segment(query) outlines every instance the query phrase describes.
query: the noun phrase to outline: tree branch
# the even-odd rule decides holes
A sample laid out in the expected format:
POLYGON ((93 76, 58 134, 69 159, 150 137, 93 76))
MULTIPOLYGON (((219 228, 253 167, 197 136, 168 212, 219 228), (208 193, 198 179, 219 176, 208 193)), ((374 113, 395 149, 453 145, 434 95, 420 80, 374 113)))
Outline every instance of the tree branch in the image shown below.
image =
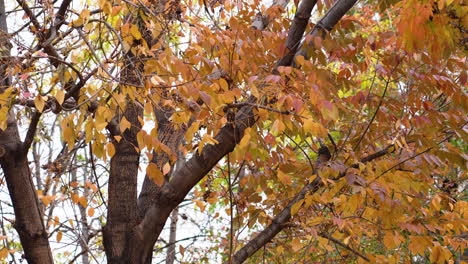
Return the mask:
POLYGON ((27 154, 28 151, 34 139, 34 138, 39 121, 42 114, 41 112, 35 111, 34 111, 27 133, 24 140, 23 147, 23 152, 27 154))
MULTIPOLYGON (((254 125, 255 121, 253 111, 257 98, 251 96, 247 101, 246 105, 239 109, 235 117, 235 121, 224 126, 216 136, 215 139, 218 143, 213 145, 205 145, 201 154, 197 153, 180 168, 173 172, 172 176, 170 181, 162 187, 158 198, 155 202, 148 210, 139 225, 135 227, 130 239, 131 243, 139 243, 143 246, 130 253, 135 259, 136 263, 141 263, 151 259, 152 251, 153 246, 160 234, 164 225, 172 210, 181 202, 188 193, 227 153, 232 152, 243 136, 245 129, 254 125)), ((283 228, 282 225, 291 217, 290 210, 292 203, 281 213, 273 221, 273 225, 267 230, 268 234, 265 238, 265 241, 250 241, 254 244, 264 244, 272 238, 283 228)), ((335 5, 339 6, 332 9, 337 11, 327 13, 331 18, 321 19, 331 29, 347 10, 343 11, 343 1, 350 9, 357 0, 340 1, 335 5)), ((297 197, 293 201, 298 201, 303 198, 306 193, 317 190, 320 187, 321 181, 319 177, 311 183, 305 186, 297 197)), ((241 263, 245 258, 236 257, 237 252, 232 263, 241 263)), ((254 253, 258 248, 254 246, 244 257, 247 257, 254 253)), ((303 33, 295 31, 294 36, 287 36, 292 40, 298 35, 302 36, 303 33)), ((305 26, 299 28, 305 31, 305 26)), ((311 11, 310 3, 308 6, 311 11)))
POLYGON ((273 72, 276 73, 279 66, 289 66, 291 65, 298 47, 300 43, 312 12, 313 8, 316 4, 317 0, 305 0, 301 1, 297 10, 293 21, 288 33, 288 38, 286 42, 286 53, 283 58, 278 61, 273 72))
POLYGON ((22 7, 24 11, 31 21, 36 29, 36 31, 41 32, 39 31, 43 28, 42 27, 37 19, 36 15, 35 15, 24 0, 17 0, 18 4, 22 7))
MULTIPOLYGON (((234 255, 234 259, 233 263, 243 263, 247 258, 251 256, 277 235, 285 226, 291 218, 291 210, 292 206, 303 199, 307 193, 315 193, 323 184, 320 177, 316 177, 312 182, 303 187, 300 191, 277 216, 273 219, 271 224, 250 241, 234 255)), ((368 162, 389 153, 393 144, 384 149, 372 154, 360 160, 362 162, 368 162)), ((345 176, 345 173, 341 173, 333 180, 337 180, 345 176)), ((349 167, 358 167, 360 164, 354 164, 349 167)))
POLYGON ((353 249, 349 246, 338 240, 329 235, 323 234, 319 234, 320 236, 329 240, 334 243, 339 245, 340 246, 346 249, 356 255, 360 257, 368 262, 370 261, 368 258, 359 252, 353 249))
MULTIPOLYGON (((331 31, 333 28, 344 15, 348 11, 353 7, 357 0, 338 0, 327 12, 322 19, 320 19, 314 28, 308 35, 318 36, 319 31, 325 33, 324 30, 331 31)), ((297 53, 295 54, 295 58, 299 56, 303 56, 306 60, 310 59, 311 53, 307 51, 313 48, 313 42, 302 41, 299 48, 297 53)), ((297 66, 293 60, 292 62, 292 66, 297 66)), ((322 37, 326 36, 322 33, 322 37)))

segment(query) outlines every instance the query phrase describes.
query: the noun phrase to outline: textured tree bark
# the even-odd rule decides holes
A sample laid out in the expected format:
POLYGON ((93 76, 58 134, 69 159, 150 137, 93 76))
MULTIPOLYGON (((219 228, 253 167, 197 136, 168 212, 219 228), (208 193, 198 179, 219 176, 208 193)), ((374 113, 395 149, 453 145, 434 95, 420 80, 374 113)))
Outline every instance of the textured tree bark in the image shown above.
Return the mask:
MULTIPOLYGON (((131 252, 131 260, 135 263, 151 263, 152 253, 153 247, 163 228, 171 212, 184 198, 193 187, 228 153, 233 151, 236 145, 241 139, 246 128, 250 127, 255 123, 253 109, 253 105, 247 105, 240 109, 236 115, 235 122, 222 128, 215 138, 219 143, 215 145, 209 145, 205 146, 201 154, 196 153, 195 155, 172 173, 171 180, 161 188, 153 186, 149 183, 140 196, 139 202, 141 221, 134 229, 130 238, 129 245, 140 245, 128 248, 127 252, 131 252)), ((298 35, 302 36, 305 26, 301 27, 303 31, 299 34, 300 29, 295 30, 294 38, 298 35)), ((252 98, 248 100, 251 104, 256 101, 256 98, 252 98)))
MULTIPOLYGON (((154 109, 156 116, 158 127, 158 140, 172 151, 175 156, 177 153, 186 129, 182 127, 180 128, 176 128, 169 119, 173 113, 173 109, 169 109, 160 105, 159 109, 154 109)), ((142 218, 158 196, 161 188, 157 185, 146 175, 143 184, 138 200, 138 204, 139 216, 142 218)), ((169 156, 166 152, 162 151, 157 152, 153 150, 153 157, 151 161, 156 164, 161 171, 162 171, 164 164, 171 161, 169 156)), ((169 173, 166 177, 166 182, 168 179, 169 173)), ((178 158, 183 160, 183 156, 178 158)), ((171 169, 175 169, 173 165, 171 169)))
MULTIPOLYGON (((7 127, 5 131, 0 131, 0 164, 3 170, 14 209, 15 215, 15 221, 14 226, 19 235, 26 259, 30 263, 53 263, 53 260, 48 240, 48 236, 43 222, 39 203, 27 159, 27 152, 20 138, 13 110, 11 108, 8 114, 7 127)), ((0 0, 0 44, 2 57, 8 57, 10 44, 7 29, 4 0, 0 0)), ((0 93, 3 93, 9 84, 9 79, 5 72, 5 68, 0 68, 0 93)), ((3 65, 9 65, 5 61, 3 65)))
POLYGON ((128 245, 129 236, 133 228, 137 225, 139 220, 137 206, 137 181, 140 153, 135 149, 138 145, 136 140, 138 131, 142 128, 137 118, 142 115, 142 109, 133 103, 129 103, 124 111, 124 115, 128 121, 133 125, 123 133, 119 142, 114 141, 116 151, 115 155, 111 158, 108 188, 109 196, 107 221, 106 225, 103 229, 104 245, 108 263, 139 263, 133 262, 132 257, 127 251, 127 246, 138 246, 138 244, 128 245))

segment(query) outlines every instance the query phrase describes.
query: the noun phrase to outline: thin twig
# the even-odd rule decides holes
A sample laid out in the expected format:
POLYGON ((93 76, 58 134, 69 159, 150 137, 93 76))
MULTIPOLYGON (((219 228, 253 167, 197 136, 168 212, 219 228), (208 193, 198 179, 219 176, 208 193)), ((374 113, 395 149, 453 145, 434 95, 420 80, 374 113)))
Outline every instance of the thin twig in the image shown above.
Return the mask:
POLYGON ((233 213, 233 195, 231 177, 230 158, 229 152, 227 155, 228 181, 229 198, 230 208, 230 232, 229 251, 229 263, 232 263, 233 247, 234 232, 233 213))
MULTIPOLYGON (((355 146, 353 147, 353 151, 355 151, 358 147, 361 142, 368 131, 374 120, 375 120, 376 116, 380 109, 381 105, 382 105, 388 89, 388 87, 390 83, 390 76, 389 76, 386 82, 386 84, 382 95, 378 105, 371 119, 366 128, 359 139, 355 146)), ((393 73, 396 69, 398 67, 399 63, 398 62, 392 70, 391 73, 393 73)))
POLYGON ((325 238, 338 245, 350 251, 354 254, 360 257, 368 262, 370 261, 368 258, 359 252, 353 249, 349 246, 338 240, 329 235, 322 234, 318 234, 322 237, 325 238))
POLYGON ((258 108, 264 109, 270 111, 286 115, 291 115, 303 118, 308 119, 307 117, 297 114, 292 111, 289 110, 283 111, 273 108, 257 104, 255 104, 247 102, 243 102, 241 103, 237 103, 229 104, 228 103, 227 108, 240 108, 244 106, 252 106, 258 108))
MULTIPOLYGON (((372 180, 374 181, 376 180, 388 172, 403 164, 408 161, 413 159, 423 154, 428 152, 434 148, 435 147, 429 147, 423 151, 409 157, 397 163, 388 169, 383 172, 379 175, 372 180)), ((438 142, 437 145, 438 145, 448 140, 453 136, 451 135, 449 135, 449 136, 438 142)))
POLYGON ((303 148, 290 137, 290 136, 283 132, 283 134, 291 140, 303 153, 307 159, 311 167, 312 171, 314 171, 314 167, 313 163, 303 148))

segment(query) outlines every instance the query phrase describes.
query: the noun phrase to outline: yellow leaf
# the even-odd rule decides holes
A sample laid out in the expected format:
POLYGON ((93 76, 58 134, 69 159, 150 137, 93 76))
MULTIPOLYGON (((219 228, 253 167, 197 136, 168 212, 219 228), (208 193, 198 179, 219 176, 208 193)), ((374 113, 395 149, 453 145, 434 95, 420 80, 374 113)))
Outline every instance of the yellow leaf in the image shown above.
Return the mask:
POLYGON ((290 185, 291 183, 291 176, 285 173, 280 170, 278 170, 278 174, 277 175, 279 180, 281 180, 279 181, 285 185, 290 185))
POLYGON ((3 107, 1 108, 0 109, 0 128, 2 131, 6 130, 7 126, 7 121, 8 109, 7 107, 3 107))
POLYGON ((119 125, 120 131, 122 134, 127 128, 128 130, 131 126, 131 123, 124 117, 122 117, 122 118, 119 125))
POLYGON ((171 168, 171 167, 169 163, 170 162, 166 162, 163 167, 163 174, 165 175, 169 173, 171 168))
POLYGON ((6 258, 7 258, 9 252, 7 248, 5 247, 1 249, 0 252, 0 260, 2 260, 6 258))
POLYGON ((199 208, 201 212, 204 212, 206 206, 204 202, 199 200, 194 200, 194 201, 199 208))
POLYGON ((285 129, 285 125, 284 124, 281 120, 277 119, 276 119, 272 126, 272 133, 276 134, 276 135, 280 133, 285 129))
POLYGON ((296 56, 295 59, 295 61, 298 66, 302 66, 304 64, 305 60, 305 59, 301 54, 300 56, 296 56))
POLYGON ((392 231, 390 231, 385 233, 384 240, 383 239, 384 244, 387 248, 388 249, 394 249, 399 246, 400 242, 399 240, 392 231))
POLYGON ((81 196, 79 199, 79 203, 84 207, 87 207, 88 206, 88 202, 85 196, 81 196))
POLYGON ((187 132, 185 134, 185 139, 188 141, 186 142, 191 142, 195 133, 199 130, 199 122, 194 122, 187 130, 187 132))
POLYGON ((114 6, 112 7, 111 16, 115 16, 120 13, 120 12, 122 8, 122 6, 114 6))
POLYGON ((137 26, 136 25, 132 25, 130 29, 130 32, 133 37, 137 40, 141 39, 142 37, 140 32, 139 31, 137 26))
POLYGON ((442 200, 440 196, 438 195, 437 195, 432 199, 431 203, 432 207, 437 211, 439 211, 441 208, 441 200, 442 200))
POLYGON ((226 91, 229 90, 229 86, 226 80, 222 78, 220 79, 219 80, 219 84, 221 88, 222 89, 226 91))
POLYGON ((94 214, 95 213, 95 209, 91 207, 89 207, 88 210, 87 214, 88 212, 88 216, 92 217, 94 214))
POLYGON ((73 203, 77 204, 79 201, 79 195, 77 194, 71 194, 71 198, 73 202, 73 203))
POLYGON ((322 221, 325 219, 322 217, 317 217, 311 220, 307 221, 307 225, 310 226, 312 226, 322 223, 322 221))
POLYGON ((109 157, 113 157, 114 156, 116 151, 115 148, 114 144, 112 143, 108 143, 107 146, 107 150, 109 157))
POLYGON ((181 245, 179 245, 179 251, 182 256, 183 256, 185 252, 185 248, 181 245))
POLYGON ((343 242, 346 246, 347 245, 349 244, 351 237, 352 236, 349 236, 347 237, 343 240, 343 242))
POLYGON ((314 136, 321 137, 326 137, 328 132, 326 128, 324 127, 319 123, 315 122, 310 119, 307 119, 304 123, 303 127, 305 131, 305 132, 309 133, 314 136))
POLYGON ((239 148, 241 149, 245 149, 247 146, 249 142, 251 137, 249 131, 250 133, 251 128, 249 128, 245 130, 245 133, 239 144, 239 148))
POLYGON ((58 231, 56 237, 57 242, 60 242, 62 239, 62 235, 63 237, 62 231, 58 231))
POLYGON ((339 116, 338 108, 333 104, 330 102, 326 100, 323 100, 319 102, 318 106, 324 118, 330 120, 337 120, 339 116))
POLYGON ((36 97, 34 101, 36 109, 40 112, 42 112, 44 108, 45 104, 45 102, 41 95, 40 95, 36 96, 36 97))
POLYGON ((218 143, 218 141, 214 139, 214 138, 207 134, 203 135, 202 139, 199 144, 198 149, 198 154, 201 154, 203 147, 207 144, 209 144, 214 145, 218 143))
POLYGON ((72 22, 75 27, 79 27, 83 25, 84 22, 82 18, 79 18, 77 19, 72 22))
POLYGON ((65 127, 63 130, 63 134, 64 140, 68 143, 70 151, 74 146, 75 142, 75 131, 70 127, 65 127))
POLYGON ((44 204, 46 207, 52 202, 55 197, 54 196, 46 195, 47 196, 42 196, 41 199, 44 204))
POLYGON ((291 215, 294 216, 299 210, 304 202, 304 200, 301 200, 297 202, 291 207, 291 215))
POLYGON ((205 200, 207 201, 207 202, 211 204, 213 204, 217 202, 218 200, 218 196, 211 196, 205 200))
POLYGON ((295 252, 300 250, 303 246, 299 238, 295 237, 297 238, 294 238, 291 242, 291 246, 293 251, 295 252))
POLYGON ((426 250, 429 248, 430 248, 431 241, 428 239, 422 236, 410 236, 410 242, 408 247, 409 249, 413 254, 424 255, 426 250))
POLYGON ((442 264, 447 262, 450 260, 451 254, 449 250, 439 245, 435 245, 432 249, 431 251, 431 255, 430 257, 431 263, 440 263, 442 264))
POLYGON ((162 173, 159 169, 156 164, 152 163, 149 163, 146 169, 146 172, 149 178, 159 186, 162 186, 164 182, 164 177, 162 173))
POLYGON ((63 90, 58 90, 55 97, 56 97, 57 102, 58 102, 61 106, 64 101, 65 95, 65 94, 63 90))

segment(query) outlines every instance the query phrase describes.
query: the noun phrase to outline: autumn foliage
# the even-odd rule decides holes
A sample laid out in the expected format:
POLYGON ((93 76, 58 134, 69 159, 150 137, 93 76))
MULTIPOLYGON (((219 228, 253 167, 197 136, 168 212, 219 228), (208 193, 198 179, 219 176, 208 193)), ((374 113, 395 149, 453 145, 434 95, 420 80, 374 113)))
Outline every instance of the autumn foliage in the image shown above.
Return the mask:
POLYGON ((462 0, 354 1, 238 1, 220 0, 192 1, 100 0, 87 3, 73 0, 31 2, 19 0, 7 4, 2 13, 0 80, 0 163, 3 169, 2 188, 10 192, 0 198, 16 215, 2 224, 5 246, 0 252, 0 259, 16 259, 22 250, 30 263, 68 262, 89 254, 91 262, 106 258, 109 263, 148 263, 162 254, 157 249, 166 219, 186 199, 196 210, 219 222, 212 231, 205 234, 210 242, 197 252, 197 243, 174 248, 181 263, 453 263, 463 258, 467 231, 466 171, 467 167, 467 45, 468 8, 462 0), (84 249, 63 256, 57 245, 67 236, 67 245, 84 249), (82 212, 78 222, 53 208, 75 209, 82 212), (83 243, 73 237, 85 236, 75 230, 88 230, 83 243))

